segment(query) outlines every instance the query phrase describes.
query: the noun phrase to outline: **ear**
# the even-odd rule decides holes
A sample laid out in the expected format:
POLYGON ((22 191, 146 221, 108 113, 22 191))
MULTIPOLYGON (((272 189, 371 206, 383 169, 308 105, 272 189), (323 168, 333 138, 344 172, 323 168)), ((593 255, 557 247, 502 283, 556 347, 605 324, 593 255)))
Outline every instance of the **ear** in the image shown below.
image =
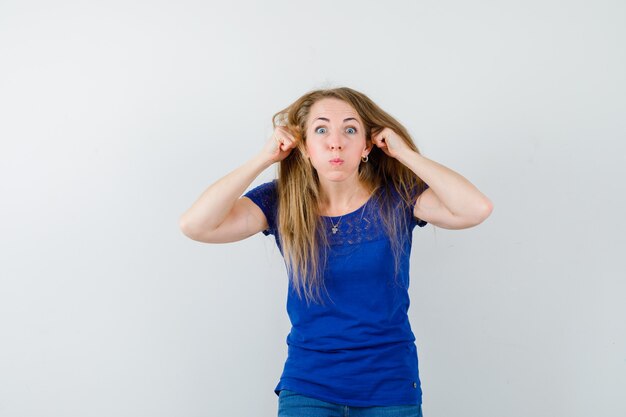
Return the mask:
POLYGON ((367 141, 369 142, 364 149, 364 154, 362 156, 364 157, 368 155, 371 152, 374 145, 373 144, 371 141, 367 141))

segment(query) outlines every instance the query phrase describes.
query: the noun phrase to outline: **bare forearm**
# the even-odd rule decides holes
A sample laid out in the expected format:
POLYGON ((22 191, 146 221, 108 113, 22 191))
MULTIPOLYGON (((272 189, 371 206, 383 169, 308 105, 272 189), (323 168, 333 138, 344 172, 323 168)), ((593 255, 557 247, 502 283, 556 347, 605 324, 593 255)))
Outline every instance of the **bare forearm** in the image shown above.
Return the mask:
POLYGON ((472 216, 477 213, 483 213, 491 207, 491 201, 474 186, 474 185, 461 175, 450 169, 411 150, 398 158, 404 164, 428 185, 450 212, 458 216, 472 216))
POLYGON ((258 175, 273 164, 260 156, 255 156, 244 164, 220 179, 208 187, 197 200, 180 218, 180 226, 183 230, 192 232, 194 230, 212 230, 218 227, 222 223, 237 201, 258 175))

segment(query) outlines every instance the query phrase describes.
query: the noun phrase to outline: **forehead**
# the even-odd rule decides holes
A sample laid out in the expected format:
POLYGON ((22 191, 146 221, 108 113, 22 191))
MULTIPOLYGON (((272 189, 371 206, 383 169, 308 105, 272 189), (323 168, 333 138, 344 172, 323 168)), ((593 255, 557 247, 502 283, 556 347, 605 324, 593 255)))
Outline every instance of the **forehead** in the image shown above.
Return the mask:
POLYGON ((308 121, 314 121, 319 117, 323 117, 328 119, 332 122, 337 122, 341 123, 346 118, 350 117, 355 118, 361 123, 361 119, 355 109, 349 104, 342 100, 333 98, 324 98, 314 103, 310 110, 308 121))

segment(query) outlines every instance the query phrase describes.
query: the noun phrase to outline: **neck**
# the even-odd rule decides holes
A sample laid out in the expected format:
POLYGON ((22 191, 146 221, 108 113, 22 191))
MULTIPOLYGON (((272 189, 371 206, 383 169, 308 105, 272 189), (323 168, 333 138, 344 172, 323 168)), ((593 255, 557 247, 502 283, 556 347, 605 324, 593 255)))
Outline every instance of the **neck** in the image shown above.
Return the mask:
POLYGON ((358 181, 358 177, 353 177, 352 180, 348 180, 340 182, 323 181, 320 177, 320 185, 322 193, 320 201, 322 212, 328 215, 341 215, 362 204, 362 199, 369 195, 365 186, 358 181))

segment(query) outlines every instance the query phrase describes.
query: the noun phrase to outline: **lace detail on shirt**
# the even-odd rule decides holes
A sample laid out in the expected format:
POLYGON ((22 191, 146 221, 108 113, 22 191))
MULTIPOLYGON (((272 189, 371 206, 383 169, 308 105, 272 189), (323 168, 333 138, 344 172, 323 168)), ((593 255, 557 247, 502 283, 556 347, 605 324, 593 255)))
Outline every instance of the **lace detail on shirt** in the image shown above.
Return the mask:
POLYGON ((377 206, 376 197, 372 196, 360 209, 342 216, 322 216, 323 231, 326 235, 330 246, 343 245, 352 245, 381 239, 385 236, 383 228, 384 226, 379 216, 373 216, 380 210, 373 210, 377 206), (337 233, 332 233, 333 224, 337 226, 337 233))
MULTIPOLYGON (((382 211, 381 197, 379 193, 375 193, 361 208, 342 216, 322 216, 321 221, 322 227, 330 245, 351 245, 369 241, 374 241, 385 237, 385 226, 379 213, 382 211), (333 225, 337 225, 338 230, 334 235, 332 232, 333 225)), ((262 232, 266 235, 272 234, 277 235, 276 225, 278 197, 276 189, 277 180, 262 184, 244 194, 260 207, 267 219, 269 228, 262 232)), ((407 207, 396 192, 392 190, 391 195, 394 215, 404 217, 409 234, 415 225, 422 227, 428 223, 417 219, 413 216, 412 207, 407 207)))

